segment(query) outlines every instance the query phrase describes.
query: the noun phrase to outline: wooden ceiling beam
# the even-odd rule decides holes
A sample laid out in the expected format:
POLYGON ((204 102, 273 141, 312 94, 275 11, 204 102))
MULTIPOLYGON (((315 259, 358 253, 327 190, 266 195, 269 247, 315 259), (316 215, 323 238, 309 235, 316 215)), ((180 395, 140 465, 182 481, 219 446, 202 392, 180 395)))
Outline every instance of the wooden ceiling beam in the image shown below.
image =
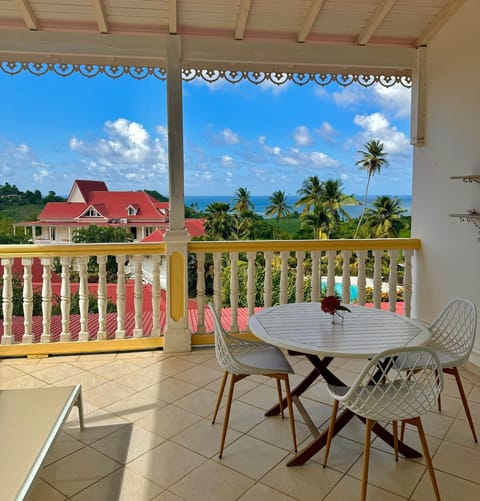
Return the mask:
POLYGON ((447 22, 450 18, 454 16, 459 9, 465 4, 465 0, 450 0, 445 6, 439 13, 430 25, 428 25, 424 31, 420 34, 415 43, 416 47, 424 46, 428 44, 430 41, 447 22))
POLYGON ((306 39, 310 33, 311 29, 317 18, 324 4, 325 0, 312 0, 310 7, 305 17, 304 22, 302 26, 297 35, 297 41, 303 43, 306 39))
POLYGON ((40 26, 35 14, 29 1, 30 0, 16 0, 17 6, 22 16, 25 23, 29 30, 35 31, 40 29, 40 26))
POLYGON ((393 7, 397 0, 384 0, 377 8, 372 16, 362 30, 358 36, 356 42, 359 45, 367 45, 370 39, 375 32, 393 7))
POLYGON ((251 0, 241 0, 239 7, 237 18, 236 26, 234 35, 234 39, 239 40, 243 39, 245 32, 249 14, 251 7, 251 0))
POLYGON ((93 0, 93 5, 97 22, 97 25, 100 33, 105 34, 110 32, 110 28, 103 0, 93 0))
POLYGON ((177 32, 177 0, 169 0, 168 3, 168 13, 169 33, 172 34, 176 34, 177 32))

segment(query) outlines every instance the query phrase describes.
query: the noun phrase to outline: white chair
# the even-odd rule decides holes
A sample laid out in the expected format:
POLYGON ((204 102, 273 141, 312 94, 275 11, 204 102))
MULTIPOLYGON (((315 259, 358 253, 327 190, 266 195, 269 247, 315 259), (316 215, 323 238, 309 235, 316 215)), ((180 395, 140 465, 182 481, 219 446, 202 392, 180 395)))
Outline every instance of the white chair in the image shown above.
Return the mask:
MULTIPOLYGON (((466 299, 454 298, 446 305, 429 327, 431 339, 427 346, 435 351, 439 358, 442 371, 455 377, 467 419, 475 442, 478 441, 472 417, 459 372, 458 367, 469 359, 473 347, 476 333, 477 315, 476 306, 470 301, 466 299)), ((438 403, 438 408, 441 412, 441 400, 439 396, 438 403)), ((410 360, 410 367, 415 369, 414 362, 410 360)), ((403 365, 408 367, 408 361, 404 361, 403 365)))
POLYGON ((280 404, 281 414, 283 419, 283 412, 281 382, 283 380, 285 384, 286 397, 290 421, 290 425, 295 453, 297 451, 297 447, 293 408, 288 375, 294 372, 284 355, 278 348, 263 342, 258 342, 240 339, 227 333, 223 328, 212 303, 209 306, 213 316, 215 333, 215 350, 218 362, 225 371, 217 401, 212 423, 214 424, 222 399, 228 375, 231 374, 231 378, 225 412, 219 456, 221 458, 223 454, 235 383, 251 375, 261 375, 276 378, 278 396, 280 404))
POLYGON ((384 351, 373 358, 359 375, 351 387, 328 386, 328 391, 335 400, 332 413, 325 452, 324 466, 326 466, 334 431, 338 407, 340 402, 356 414, 366 419, 362 488, 362 500, 366 499, 367 488, 371 431, 377 421, 387 422, 392 421, 394 441, 395 459, 398 460, 398 434, 397 421, 411 424, 417 427, 429 473, 437 500, 440 496, 420 416, 434 407, 443 386, 442 372, 439 358, 432 349, 421 347, 412 347, 384 351), (412 371, 402 365, 402 361, 415 362, 416 371, 412 371))

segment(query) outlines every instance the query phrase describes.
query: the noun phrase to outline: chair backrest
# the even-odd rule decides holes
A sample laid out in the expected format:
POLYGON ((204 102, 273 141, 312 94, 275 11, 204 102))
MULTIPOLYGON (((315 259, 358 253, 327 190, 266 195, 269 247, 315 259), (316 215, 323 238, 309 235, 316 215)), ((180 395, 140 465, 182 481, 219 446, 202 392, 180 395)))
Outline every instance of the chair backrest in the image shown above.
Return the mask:
POLYGON ((420 416, 434 407, 443 386, 443 378, 439 360, 434 350, 426 347, 395 348, 383 352, 372 358, 350 388, 342 397, 335 397, 357 414, 367 418, 384 421, 407 419, 420 416), (411 370, 412 361, 416 370, 411 370))
POLYGON ((454 358, 458 364, 465 362, 468 358, 473 348, 476 333, 477 315, 476 306, 470 301, 466 299, 455 298, 448 303, 429 327, 432 336, 431 345, 434 347, 446 352, 454 358))

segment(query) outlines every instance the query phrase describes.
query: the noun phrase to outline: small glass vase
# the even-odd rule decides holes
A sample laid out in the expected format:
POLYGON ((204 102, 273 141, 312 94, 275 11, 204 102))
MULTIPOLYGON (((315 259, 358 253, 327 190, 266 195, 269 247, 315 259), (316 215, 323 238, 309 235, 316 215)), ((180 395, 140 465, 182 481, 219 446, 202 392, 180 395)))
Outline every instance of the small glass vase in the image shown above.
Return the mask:
POLYGON ((332 314, 331 315, 331 323, 334 324, 343 324, 344 316, 337 311, 332 314))

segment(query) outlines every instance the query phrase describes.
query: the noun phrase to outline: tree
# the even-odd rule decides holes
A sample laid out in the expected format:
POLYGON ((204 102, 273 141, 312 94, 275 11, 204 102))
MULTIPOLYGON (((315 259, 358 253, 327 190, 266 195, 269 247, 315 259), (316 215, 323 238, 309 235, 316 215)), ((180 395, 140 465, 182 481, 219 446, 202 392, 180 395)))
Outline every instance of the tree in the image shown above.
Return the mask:
POLYGON ((358 200, 352 195, 346 195, 341 188, 343 188, 341 180, 329 179, 323 183, 320 200, 325 206, 326 210, 332 221, 331 228, 336 227, 339 225, 341 218, 350 219, 350 216, 343 206, 352 206, 359 205, 358 200))
POLYGON ((228 203, 218 202, 214 202, 205 207, 205 212, 206 216, 204 224, 205 232, 209 239, 214 240, 228 240, 231 232, 231 223, 230 206, 228 203))
POLYGON ((233 208, 236 213, 240 215, 244 215, 249 212, 254 210, 254 205, 251 200, 251 195, 249 191, 246 187, 240 187, 235 191, 234 206, 233 208))
POLYGON ((365 191, 363 207, 354 236, 355 239, 362 222, 365 213, 368 193, 369 185, 371 178, 374 174, 379 173, 384 166, 388 166, 388 162, 386 158, 387 153, 384 150, 384 144, 377 140, 371 140, 366 143, 364 151, 358 151, 363 157, 355 163, 357 164, 361 170, 366 170, 368 174, 367 182, 365 191))
POLYGON ((305 206, 303 212, 306 212, 316 203, 320 202, 322 196, 323 184, 317 176, 312 176, 303 181, 302 186, 296 193, 301 196, 295 203, 295 207, 305 206))
POLYGON ((385 196, 380 196, 373 202, 373 208, 366 210, 365 215, 366 223, 370 230, 370 236, 376 238, 395 238, 399 236, 399 232, 402 230, 404 225, 401 217, 405 210, 401 206, 399 199, 395 197, 385 196))
POLYGON ((301 225, 304 227, 309 227, 313 229, 313 238, 316 239, 320 238, 322 231, 326 233, 329 237, 332 223, 332 219, 328 213, 326 207, 323 203, 319 202, 313 206, 312 210, 307 212, 303 212, 300 217, 301 221, 301 225))
POLYGON ((275 191, 269 199, 270 203, 265 210, 265 217, 275 218, 277 223, 277 228, 279 228, 280 219, 285 219, 291 215, 291 206, 287 202, 285 192, 279 190, 275 191))

